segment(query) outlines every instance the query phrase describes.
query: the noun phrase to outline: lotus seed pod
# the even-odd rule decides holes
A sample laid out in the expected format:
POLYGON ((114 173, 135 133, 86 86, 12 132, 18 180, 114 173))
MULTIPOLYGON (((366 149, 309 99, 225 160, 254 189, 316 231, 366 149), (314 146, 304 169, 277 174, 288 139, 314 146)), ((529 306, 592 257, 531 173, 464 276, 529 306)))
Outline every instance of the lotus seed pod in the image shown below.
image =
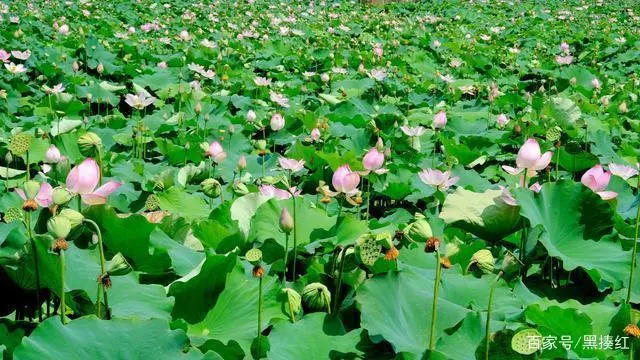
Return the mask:
POLYGON ((154 194, 150 194, 145 201, 145 208, 150 211, 154 211, 158 209, 159 208, 160 200, 158 196, 154 194))
POLYGON ((556 126, 551 128, 547 129, 546 134, 546 140, 549 141, 554 142, 560 139, 562 133, 562 129, 560 127, 556 126))
POLYGON ((257 140, 255 143, 257 149, 260 150, 266 150, 266 148, 267 144, 265 140, 257 140))
POLYGON ((390 249, 394 247, 393 241, 393 237, 388 231, 384 231, 375 235, 374 235, 379 244, 380 244, 386 249, 390 249))
POLYGON ((289 310, 291 313, 291 315, 295 315, 294 316, 300 312, 302 307, 302 299, 300 294, 293 289, 291 288, 283 288, 282 290, 287 296, 287 301, 289 305, 289 310))
POLYGON ((107 264, 107 273, 111 275, 118 276, 125 275, 132 271, 132 267, 127 261, 125 257, 120 253, 117 253, 107 264))
POLYGON ((475 252, 472 257, 470 265, 475 264, 479 270, 486 274, 492 273, 494 269, 495 263, 495 259, 490 251, 486 249, 482 249, 475 252))
POLYGON ((8 150, 12 153, 16 155, 21 156, 25 154, 29 151, 32 141, 32 136, 27 133, 18 133, 18 134, 11 136, 8 147, 8 150))
POLYGON ((262 258, 262 254, 261 250, 256 248, 251 248, 253 249, 248 250, 246 254, 245 255, 246 260, 250 262, 251 264, 256 265, 260 262, 262 258))
POLYGON ((65 239, 71 231, 71 226, 69 222, 65 217, 59 215, 53 217, 48 220, 47 224, 47 228, 50 233, 57 239, 65 239))
POLYGON ((294 227, 294 223, 293 219, 286 208, 283 208, 281 212, 279 223, 280 228, 284 233, 288 234, 292 231, 294 227))
POLYGON ((24 183, 23 188, 25 195, 28 199, 34 199, 40 189, 41 185, 37 181, 31 180, 24 183))
POLYGON ((304 287, 302 294, 302 299, 309 309, 320 310, 326 308, 330 313, 331 294, 328 288, 324 285, 318 282, 314 282, 304 287))
POLYGON ((523 355, 530 355, 534 353, 539 350, 535 346, 531 346, 531 338, 536 338, 542 341, 542 335, 535 329, 525 329, 518 332, 512 337, 511 344, 512 349, 516 352, 523 355))
POLYGON ((424 216, 418 214, 415 221, 407 226, 404 230, 404 238, 412 242, 426 242, 429 238, 433 236, 433 233, 430 225, 424 216))
POLYGON ((370 234, 363 235, 356 241, 357 245, 356 247, 358 256, 361 262, 365 265, 369 266, 373 266, 380 256, 381 251, 382 247, 375 237, 370 234))
POLYGON ((215 198, 219 196, 220 196, 222 190, 221 185, 216 179, 210 178, 209 179, 205 179, 201 184, 201 188, 205 195, 211 198, 215 198))
POLYGON ((61 216, 67 219, 72 229, 83 223, 84 217, 81 213, 75 210, 67 208, 66 208, 61 211, 60 212, 58 216, 61 216))
POLYGON ((53 190, 52 197, 52 199, 54 204, 59 206, 63 205, 67 203, 73 198, 73 194, 66 189, 67 188, 58 187, 53 190))
POLYGON ((80 149, 83 155, 88 156, 95 156, 97 153, 97 149, 102 146, 102 142, 99 136, 92 132, 87 132, 79 137, 77 142, 80 149))
POLYGON ((24 218, 24 213, 21 209, 17 208, 8 208, 4 214, 4 221, 5 223, 9 223, 17 221, 22 221, 24 218))

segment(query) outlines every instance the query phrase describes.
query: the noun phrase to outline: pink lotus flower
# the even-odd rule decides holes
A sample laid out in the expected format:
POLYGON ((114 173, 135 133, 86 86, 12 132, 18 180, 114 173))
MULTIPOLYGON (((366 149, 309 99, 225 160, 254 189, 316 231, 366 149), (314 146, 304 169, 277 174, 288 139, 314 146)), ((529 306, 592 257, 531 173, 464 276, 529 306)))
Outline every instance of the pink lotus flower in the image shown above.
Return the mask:
POLYGON ((572 63, 574 58, 570 55, 566 55, 562 56, 558 55, 555 59, 556 63, 557 63, 560 65, 568 65, 572 63))
POLYGON ((624 179, 624 180, 628 180, 630 178, 639 174, 639 172, 638 168, 640 168, 639 164, 636 169, 630 166, 625 165, 613 164, 609 164, 609 169, 612 174, 620 177, 624 179))
POLYGON ((536 171, 541 170, 547 167, 551 160, 553 152, 549 151, 541 155, 541 150, 537 141, 533 138, 529 138, 519 150, 516 161, 517 169, 509 166, 503 166, 502 168, 510 174, 515 175, 519 174, 522 170, 527 169, 527 176, 534 176, 536 171))
POLYGON ((367 171, 363 172, 363 175, 367 175, 369 172, 373 172, 377 174, 383 174, 389 171, 386 169, 382 168, 385 159, 384 154, 378 151, 376 147, 372 147, 363 158, 363 166, 367 171))
POLYGON ((163 61, 164 62, 159 62, 157 65, 158 68, 162 69, 166 69, 168 66, 168 64, 167 63, 163 61))
POLYGON ((6 63, 4 64, 6 69, 13 74, 18 74, 23 73, 28 71, 29 70, 23 66, 25 65, 21 64, 16 64, 12 62, 8 64, 6 63))
POLYGON ((64 36, 68 35, 69 31, 69 26, 67 24, 63 24, 58 30, 59 33, 64 36))
POLYGON ((246 118, 247 122, 251 123, 252 122, 256 120, 257 116, 254 110, 248 110, 247 115, 246 113, 246 118))
POLYGON ((570 46, 565 42, 563 41, 560 46, 560 50, 563 52, 568 52, 570 50, 570 46))
POLYGON ((599 163, 593 167, 583 174, 581 178, 581 183, 589 188, 600 196, 603 200, 607 200, 615 198, 618 194, 612 191, 605 191, 610 181, 611 176, 611 172, 605 171, 599 163))
POLYGON ((401 129, 404 134, 411 137, 415 137, 420 136, 424 134, 426 130, 424 127, 420 126, 412 127, 406 126, 402 126, 401 129))
POLYGON ((272 116, 272 117, 270 121, 270 126, 273 131, 278 131, 285 127, 285 120, 283 116, 278 113, 277 113, 272 116))
POLYGON ((498 125, 498 126, 502 127, 506 126, 506 125, 509 121, 508 117, 504 114, 499 114, 496 118, 496 122, 498 125))
POLYGON ((130 94, 125 95, 125 102, 130 106, 136 109, 141 110, 155 102, 156 98, 144 92, 141 92, 136 95, 130 94))
POLYGON ((447 123, 447 119, 446 112, 444 111, 439 111, 434 117, 433 123, 433 127, 436 129, 441 129, 445 127, 447 123))
POLYGON ((290 158, 279 157, 278 160, 280 165, 283 169, 291 171, 293 173, 302 170, 304 167, 305 160, 288 159, 290 158))
POLYGON ((258 86, 265 87, 271 85, 271 80, 264 77, 256 77, 254 80, 255 85, 258 86))
POLYGON ((4 49, 0 49, 0 61, 3 62, 8 62, 10 58, 11 55, 6 51, 4 49))
POLYGON ((593 87, 597 89, 601 88, 601 84, 598 78, 594 78, 593 80, 592 78, 591 84, 593 87))
POLYGON ((264 184, 266 185, 261 185, 259 189, 261 194, 265 196, 275 197, 282 200, 292 198, 291 192, 296 196, 300 195, 301 190, 296 190, 296 187, 291 187, 288 191, 281 189, 269 184, 264 184))
MULTIPOLYGON (((53 190, 52 186, 48 183, 44 182, 40 187, 34 199, 40 207, 49 207, 53 202, 52 198, 53 190)), ((22 199, 26 201, 28 199, 23 189, 19 188, 16 188, 15 191, 22 199)))
POLYGON ((50 163, 54 164, 58 163, 64 159, 59 150, 55 145, 51 145, 49 149, 46 151, 45 155, 45 159, 50 163))
POLYGON ((223 148, 219 142, 215 141, 209 145, 209 147, 205 152, 205 156, 210 157, 212 158, 214 162, 218 163, 218 164, 222 162, 227 158, 227 154, 223 149, 223 148))
POLYGON ((311 137, 314 142, 316 142, 320 139, 321 135, 321 134, 318 128, 314 128, 311 132, 311 137))
POLYGON ((66 183, 66 188, 72 193, 80 195, 84 203, 88 205, 96 205, 106 203, 107 197, 123 184, 112 180, 106 183, 97 189, 96 188, 99 182, 100 176, 100 170, 95 160, 87 158, 80 164, 74 167, 67 176, 66 183))
POLYGON ((450 187, 456 183, 460 178, 457 176, 451 178, 450 175, 451 175, 450 171, 441 172, 440 170, 434 169, 426 169, 418 174, 420 179, 427 185, 435 186, 438 190, 445 191, 450 187))
POLYGON ((360 175, 356 172, 352 172, 348 165, 343 165, 336 170, 333 175, 332 180, 332 184, 335 190, 339 192, 348 195, 355 195, 360 181, 360 175))
POLYGON ((289 103, 289 99, 280 93, 274 92, 275 91, 270 91, 270 100, 285 108, 289 108, 290 107, 289 103))
POLYGON ((31 50, 21 51, 13 50, 15 51, 11 51, 12 56, 17 59, 25 61, 31 56, 31 50))
POLYGON ((383 49, 381 44, 380 43, 376 43, 373 49, 373 51, 374 55, 378 57, 382 57, 383 55, 383 49))

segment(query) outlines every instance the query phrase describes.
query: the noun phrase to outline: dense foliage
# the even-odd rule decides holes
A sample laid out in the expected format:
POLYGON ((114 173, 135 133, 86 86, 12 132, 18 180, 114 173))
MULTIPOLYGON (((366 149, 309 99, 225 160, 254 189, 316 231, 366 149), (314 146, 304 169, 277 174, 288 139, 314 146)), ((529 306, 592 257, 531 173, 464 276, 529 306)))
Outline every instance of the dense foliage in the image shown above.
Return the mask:
POLYGON ((0 305, 0 359, 355 359, 565 359, 632 359, 639 335, 640 274, 635 266, 640 212, 638 164, 640 153, 639 87, 640 19, 633 1, 472 1, 400 2, 379 6, 327 1, 36 1, 0 3, 0 305))

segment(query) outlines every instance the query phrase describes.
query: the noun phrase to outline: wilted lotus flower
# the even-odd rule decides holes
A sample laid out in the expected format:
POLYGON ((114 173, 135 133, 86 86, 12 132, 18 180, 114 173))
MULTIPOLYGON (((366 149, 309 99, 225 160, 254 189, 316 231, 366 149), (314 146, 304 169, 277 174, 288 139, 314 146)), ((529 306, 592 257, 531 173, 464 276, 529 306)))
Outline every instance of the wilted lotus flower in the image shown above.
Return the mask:
POLYGON ((508 117, 504 114, 499 114, 496 118, 496 122, 498 125, 498 126, 502 127, 506 126, 506 125, 509 121, 508 117))
POLYGON ((110 181, 96 189, 100 178, 100 170, 95 160, 88 158, 72 169, 68 175, 66 181, 66 188, 72 193, 80 195, 84 203, 88 205, 96 205, 106 203, 107 197, 123 184, 114 181, 110 181))
POLYGON ((304 167, 305 160, 288 159, 290 158, 279 157, 278 160, 280 165, 283 169, 291 171, 293 173, 302 170, 304 167))
POLYGON ((447 123, 447 119, 446 112, 442 110, 438 112, 438 113, 434 115, 433 126, 436 129, 441 129, 445 127, 447 123))
POLYGON ((411 127, 405 125, 401 127, 402 132, 406 135, 412 137, 416 137, 421 136, 425 133, 426 129, 425 128, 421 126, 411 127))
POLYGON ((536 171, 541 170, 547 167, 551 160, 553 152, 549 151, 541 155, 541 150, 537 141, 530 137, 519 150, 516 161, 517 169, 509 166, 503 166, 503 169, 512 175, 517 175, 525 169, 527 169, 527 176, 534 176, 536 171))
POLYGON ((262 196, 266 196, 275 197, 282 200, 288 199, 292 197, 291 192, 296 196, 300 195, 301 191, 296 189, 295 187, 291 187, 288 191, 281 189, 269 184, 259 186, 259 190, 262 196))
POLYGON ((51 185, 47 183, 40 184, 37 182, 32 180, 25 183, 22 189, 16 187, 15 191, 24 201, 23 210, 28 211, 33 211, 37 209, 37 205, 44 207, 49 207, 53 201, 52 199, 53 189, 51 185))
POLYGON ((360 181, 360 177, 358 173, 352 171, 348 165, 343 165, 336 170, 333 175, 332 180, 332 184, 335 190, 339 192, 348 195, 355 195, 360 181))
POLYGON ((130 106, 136 109, 141 110, 155 102, 156 98, 144 92, 141 92, 136 95, 131 94, 127 94, 125 98, 125 102, 130 106))
POLYGON ((215 141, 214 142, 210 144, 208 149, 205 151, 205 155, 212 158, 214 162, 218 163, 218 164, 222 162, 227 158, 227 154, 223 149, 223 148, 219 142, 215 141))
POLYGON ((273 131, 278 131, 285 127, 285 120, 284 118, 281 114, 277 113, 272 116, 272 117, 270 121, 270 126, 273 131))
POLYGON ((640 164, 638 164, 636 168, 631 167, 631 166, 615 164, 609 164, 609 169, 612 174, 620 177, 626 180, 630 178, 639 174, 639 172, 638 168, 640 168, 640 164))
POLYGON ((311 137, 314 142, 316 142, 320 139, 321 135, 321 134, 318 128, 314 128, 311 132, 311 137))
POLYGON ((451 178, 450 175, 451 175, 450 171, 441 172, 440 170, 434 169, 426 169, 418 174, 420 179, 427 185, 435 186, 438 190, 445 191, 451 186, 455 184, 460 178, 457 176, 451 178))
POLYGON ((377 148, 373 147, 366 154, 363 159, 363 165, 366 170, 363 174, 366 175, 370 172, 373 172, 377 174, 383 174, 389 171, 388 169, 382 168, 385 159, 383 153, 379 152, 377 148))
POLYGON ((586 172, 585 172, 581 178, 581 183, 589 188, 593 191, 597 193, 603 200, 607 200, 615 198, 618 194, 612 191, 605 191, 610 181, 611 176, 610 172, 604 170, 600 164, 597 164, 586 172))

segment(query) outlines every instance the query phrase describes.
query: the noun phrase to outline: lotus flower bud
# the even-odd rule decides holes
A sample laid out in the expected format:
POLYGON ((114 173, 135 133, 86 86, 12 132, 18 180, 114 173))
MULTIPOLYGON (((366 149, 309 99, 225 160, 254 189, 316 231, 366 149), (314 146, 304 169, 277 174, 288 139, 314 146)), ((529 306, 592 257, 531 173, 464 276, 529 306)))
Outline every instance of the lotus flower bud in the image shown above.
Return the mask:
POLYGON ((54 204, 59 206, 63 205, 67 203, 73 198, 73 194, 70 193, 66 188, 58 187, 53 190, 52 197, 52 199, 54 204))
POLYGON ((413 223, 409 224, 404 230, 404 236, 408 241, 415 242, 425 242, 434 235, 430 225, 424 216, 420 214, 416 214, 416 219, 413 223))
POLYGON ((221 185, 216 179, 210 178, 209 179, 205 179, 201 184, 201 188, 205 195, 211 198, 214 198, 220 196, 222 190, 221 185))
POLYGON ((61 216, 67 219, 70 225, 71 229, 73 229, 83 223, 84 217, 81 213, 75 210, 67 208, 66 208, 61 211, 60 212, 58 216, 61 216))
POLYGON ((23 188, 25 195, 28 199, 34 199, 38 193, 39 189, 40 191, 41 184, 36 181, 32 180, 31 180, 24 183, 23 188))
POLYGON ((99 63, 96 69, 99 74, 102 74, 104 71, 104 65, 101 63, 99 63))
POLYGON ((294 223, 293 219, 286 208, 283 208, 281 212, 279 224, 280 228, 284 233, 288 234, 292 231, 294 227, 294 223))
POLYGON ((77 142, 80 149, 83 155, 88 156, 93 156, 96 154, 96 150, 102 145, 102 141, 98 135, 92 132, 87 132, 79 137, 77 142))
POLYGON ((74 61, 72 65, 72 69, 75 73, 76 72, 79 70, 79 65, 77 61, 74 61))
POLYGON ((117 253, 107 264, 107 273, 111 275, 118 276, 125 275, 132 271, 132 267, 127 261, 125 257, 120 253, 117 253))
POLYGON ((488 274, 493 272, 495 264, 495 259, 490 251, 486 249, 481 249, 474 253, 471 259, 469 266, 475 265, 482 273, 488 274))
POLYGON ((326 308, 330 314, 331 294, 328 288, 324 285, 318 282, 314 282, 304 287, 302 294, 302 298, 307 307, 314 310, 320 310, 326 308))
POLYGON ((246 118, 247 122, 251 122, 250 123, 256 120, 257 115, 256 115, 255 111, 251 110, 248 110, 247 115, 246 113, 246 118))
POLYGON ((4 222, 8 224, 9 223, 17 221, 22 221, 24 218, 24 213, 21 209, 17 208, 10 208, 5 211, 4 216, 4 222))
POLYGON ((57 239, 65 239, 69 234, 71 230, 71 226, 68 219, 65 217, 59 215, 51 218, 47 221, 47 228, 50 233, 57 239))
POLYGON ((282 292, 286 294, 290 312, 292 317, 299 313, 302 307, 302 299, 300 294, 293 289, 289 288, 282 288, 282 292))
POLYGON ((247 166, 247 164, 245 156, 244 155, 239 158, 237 166, 238 170, 244 170, 247 166))
POLYGON ((202 104, 199 102, 198 101, 194 107, 194 111, 196 114, 200 114, 202 111, 202 104))

